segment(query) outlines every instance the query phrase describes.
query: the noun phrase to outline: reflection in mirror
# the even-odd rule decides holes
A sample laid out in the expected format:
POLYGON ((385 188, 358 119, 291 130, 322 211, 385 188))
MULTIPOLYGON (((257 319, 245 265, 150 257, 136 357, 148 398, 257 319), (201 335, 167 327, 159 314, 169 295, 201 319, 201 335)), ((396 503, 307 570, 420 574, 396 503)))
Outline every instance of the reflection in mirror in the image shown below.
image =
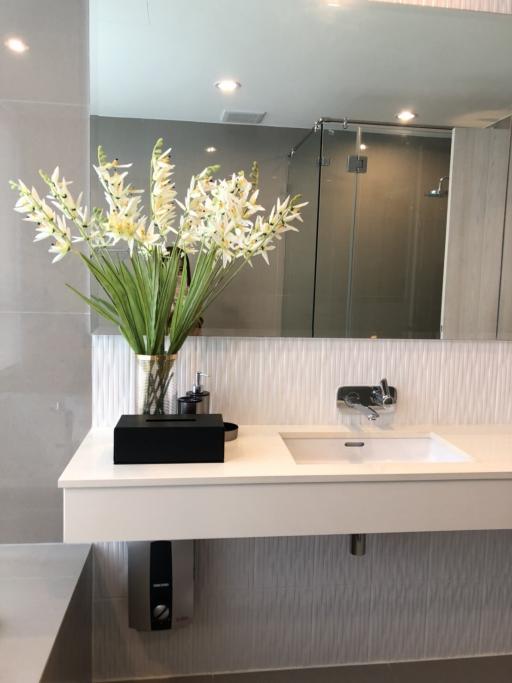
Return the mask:
MULTIPOLYGON (((154 142, 160 136, 173 148, 174 178, 179 199, 183 199, 191 176, 210 164, 220 164, 223 177, 243 169, 249 172, 253 160, 257 160, 260 166, 261 188, 260 199, 263 206, 270 207, 277 196, 284 197, 286 193, 288 161, 287 156, 294 142, 303 135, 302 129, 265 127, 129 118, 92 116, 91 121, 91 156, 101 143, 109 155, 134 164, 130 171, 130 180, 135 187, 148 190, 148 177, 149 159, 154 142)), ((209 308, 201 332, 207 334, 254 335, 278 336, 281 332, 281 298, 275 294, 281 291, 284 249, 283 241, 273 254, 269 266, 260 258, 254 259, 252 268, 244 268, 234 281, 209 308)), ((94 206, 102 206, 102 189, 91 175, 91 199, 94 206)), ((99 331, 112 331, 103 321, 98 320, 99 331)))
MULTIPOLYGON (((313 336, 333 337, 368 337, 439 338, 450 157, 451 131, 399 128, 388 126, 356 126, 331 122, 320 125, 316 153, 306 162, 311 143, 299 145, 295 148, 290 165, 290 173, 294 178, 299 172, 294 166, 308 169, 319 158, 319 208, 314 280, 313 336)), ((294 259, 286 262, 285 273, 291 281, 304 280, 304 259, 294 259)), ((302 191, 311 183, 306 177, 295 189, 302 191)), ((293 242, 308 242, 307 232, 302 232, 293 242)))
MULTIPOLYGON (((148 188, 144 171, 153 142, 162 136, 173 148, 178 196, 183 197, 189 177, 209 164, 221 164, 221 176, 260 163, 261 203, 268 207, 275 197, 299 192, 308 203, 300 233, 285 236, 272 256, 270 267, 259 259, 226 289, 206 314, 200 334, 221 335, 310 336, 401 338, 496 338, 507 338, 512 308, 506 264, 512 265, 512 219, 506 209, 512 103, 512 16, 361 0, 260 0, 257 5, 228 0, 205 3, 201 0, 91 0, 91 153, 101 142, 108 154, 133 163, 133 185, 148 188), (257 53, 247 45, 249 27, 261 47, 257 53), (215 85, 228 78, 238 85, 226 92, 215 85), (410 115, 397 118, 402 109, 410 115)), ((96 183, 91 183, 91 204, 102 204, 96 183)), ((113 332, 103 322, 93 320, 94 332, 113 332)))

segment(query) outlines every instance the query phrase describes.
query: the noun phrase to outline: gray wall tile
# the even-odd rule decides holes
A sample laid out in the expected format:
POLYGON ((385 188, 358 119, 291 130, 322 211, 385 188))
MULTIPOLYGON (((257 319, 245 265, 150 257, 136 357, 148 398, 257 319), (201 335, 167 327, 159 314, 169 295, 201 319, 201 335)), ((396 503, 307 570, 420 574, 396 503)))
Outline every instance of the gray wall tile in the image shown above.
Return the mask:
POLYGON ((286 666, 299 667, 307 665, 309 655, 312 630, 313 593, 310 589, 296 588, 283 588, 255 592, 258 608, 255 614, 255 638, 254 659, 258 664, 257 668, 282 668, 286 666))
POLYGON ((87 316, 76 314, 54 314, 0 313, 0 408, 4 427, 3 436, 2 457, 0 461, 0 542, 29 542, 61 539, 62 514, 61 493, 57 488, 57 479, 90 426, 90 354, 87 316))
POLYGON ((255 585, 259 588, 312 588, 314 584, 315 553, 316 537, 283 537, 275 538, 256 539, 255 585))
POLYGON ((3 482, 0 491, 1 504, 0 523, 0 538, 2 543, 22 542, 27 543, 35 543, 44 540, 60 540, 62 536, 62 497, 60 492, 50 490, 48 484, 25 486, 16 483, 8 485, 3 482))
POLYGON ((35 181, 39 167, 50 171, 59 163, 67 177, 76 180, 76 188, 88 190, 88 0, 39 0, 6 0, 1 3, 0 24, 4 35, 19 35, 30 45, 30 51, 17 56, 4 49, 0 52, 0 142, 3 151, 0 166, 0 235, 4 248, 0 255, 0 427, 3 439, 0 467, 0 542, 11 542, 61 540, 62 514, 61 495, 55 486, 59 475, 87 431, 91 419, 90 402, 91 390, 89 317, 84 306, 65 286, 66 281, 88 291, 85 271, 70 261, 52 267, 44 244, 32 245, 33 226, 21 221, 12 209, 16 198, 6 182, 21 177, 28 183, 35 181))
POLYGON ((374 554, 373 544, 376 539, 372 537, 368 538, 368 554, 363 557, 352 556, 349 552, 349 536, 321 536, 317 538, 315 553, 315 562, 314 581, 315 587, 341 585, 369 585, 371 579, 374 554))
POLYGON ((115 542, 111 543, 96 543, 93 548, 94 559, 93 568, 94 566, 93 595, 95 600, 118 598, 127 596, 127 585, 128 581, 127 570, 127 544, 123 542, 115 542))
POLYGON ((4 49, 0 52, 0 92, 3 99, 83 105, 89 102, 88 53, 88 3, 83 0, 36 0, 2 0, 0 11, 0 23, 3 35, 13 35, 21 37, 31 48, 21 56, 4 49))
POLYGON ((436 658, 472 655, 479 652, 480 632, 480 626, 483 602, 483 584, 476 582, 465 582, 462 578, 460 581, 440 582, 430 583, 427 610, 425 649, 425 656, 429 658, 436 658))
POLYGON ((196 542, 196 577, 197 585, 213 591, 218 589, 237 590, 248 590, 253 588, 255 581, 255 570, 256 544, 262 542, 257 539, 220 539, 218 540, 203 540, 196 542))
POLYGON ((496 583, 503 579, 510 578, 512 571, 512 530, 501 530, 487 532, 486 555, 486 561, 483 573, 487 581, 496 583))
POLYGON ((482 581, 487 567, 487 560, 489 532, 469 532, 448 532, 441 534, 432 534, 430 577, 432 582, 443 581, 463 582, 468 581, 482 581))
POLYGON ((342 585, 338 584, 314 589, 313 594, 312 636, 308 654, 308 665, 327 665, 341 662, 348 663, 367 662, 369 654, 369 645, 371 598, 371 588, 369 584, 353 581, 342 585))
MULTIPOLYGON (((258 668, 258 650, 265 638, 258 630, 258 618, 263 611, 259 603, 269 606, 259 591, 220 590, 209 593, 208 600, 209 606, 207 628, 203 631, 204 645, 210 649, 211 654, 210 667, 205 672, 226 670, 230 671, 258 668)), ((277 636, 270 625, 268 634, 269 638, 277 636)), ((284 606, 280 614, 286 615, 288 610, 284 606)), ((268 610, 273 614, 274 610, 268 610)))
POLYGON ((372 597, 370 623, 369 661, 391 661, 409 659, 419 659, 425 656, 425 637, 427 593, 427 584, 423 582, 401 584, 400 582, 381 581, 377 579, 372 585, 372 597))
POLYGON ((427 533, 408 533, 404 534, 381 534, 374 536, 370 536, 374 580, 380 584, 392 584, 400 586, 419 585, 426 584, 428 578, 431 543, 431 535, 427 533))
POLYGON ((0 311, 80 312, 87 313, 87 306, 64 285, 68 283, 86 294, 89 290, 89 280, 86 269, 78 259, 71 255, 58 264, 50 264, 53 256, 47 253, 51 239, 34 244, 34 224, 24 221, 21 215, 12 211, 18 195, 8 186, 9 180, 21 179, 29 186, 34 185, 43 197, 45 186, 38 173, 40 168, 50 173, 58 164, 65 178, 74 181, 70 191, 76 196, 82 191, 88 191, 87 152, 84 148, 88 135, 88 112, 86 107, 80 107, 24 102, 0 101, 0 144, 3 151, 0 161, 0 235, 3 244, 10 246, 0 251, 0 311))
POLYGON ((512 577, 510 571, 510 564, 508 564, 509 575, 497 578, 488 576, 483 592, 479 651, 491 653, 512 653, 512 577))

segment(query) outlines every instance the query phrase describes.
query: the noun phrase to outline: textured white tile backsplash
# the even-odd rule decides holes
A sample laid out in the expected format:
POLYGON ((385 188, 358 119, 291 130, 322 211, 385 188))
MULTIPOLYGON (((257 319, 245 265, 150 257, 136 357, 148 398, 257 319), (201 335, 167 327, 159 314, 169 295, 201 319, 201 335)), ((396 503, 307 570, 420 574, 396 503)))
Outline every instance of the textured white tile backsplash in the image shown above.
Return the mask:
MULTIPOLYGON (((454 423, 499 423, 512 421, 512 342, 460 342, 275 338, 237 338, 191 337, 180 351, 177 366, 177 381, 179 394, 191 387, 196 369, 210 374, 206 384, 211 393, 211 409, 240 424, 332 424, 353 418, 339 416, 335 400, 337 386, 344 384, 375 384, 384 376, 398 389, 399 400, 394 420, 395 424, 454 423)), ((94 336, 93 341, 93 426, 114 425, 121 413, 133 411, 134 381, 133 354, 120 336, 94 336)))

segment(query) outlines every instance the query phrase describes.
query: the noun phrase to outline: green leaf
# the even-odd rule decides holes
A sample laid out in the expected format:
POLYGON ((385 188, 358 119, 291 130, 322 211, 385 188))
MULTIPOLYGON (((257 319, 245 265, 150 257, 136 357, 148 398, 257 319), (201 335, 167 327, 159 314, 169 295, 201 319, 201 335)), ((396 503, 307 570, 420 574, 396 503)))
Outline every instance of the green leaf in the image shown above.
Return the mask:
POLYGON ((181 318, 182 308, 183 305, 186 300, 187 280, 187 263, 186 259, 183 259, 183 266, 181 274, 181 280, 177 297, 175 303, 169 332, 170 340, 170 348, 172 348, 174 340, 177 338, 176 330, 181 318))
POLYGON ((107 302, 95 296, 88 297, 80 292, 69 284, 65 285, 78 296, 101 316, 113 323, 118 327, 119 325, 119 321, 115 313, 115 309, 110 309, 107 302))

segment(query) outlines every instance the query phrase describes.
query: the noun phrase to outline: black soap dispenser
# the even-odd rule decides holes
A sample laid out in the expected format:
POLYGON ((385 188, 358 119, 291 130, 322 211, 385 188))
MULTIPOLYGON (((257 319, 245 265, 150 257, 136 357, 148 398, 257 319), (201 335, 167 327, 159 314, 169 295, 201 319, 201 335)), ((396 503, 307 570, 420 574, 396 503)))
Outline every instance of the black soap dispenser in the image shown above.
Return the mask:
POLYGON ((178 400, 178 414, 209 414, 210 402, 210 393, 204 390, 204 388, 201 383, 201 377, 208 377, 205 373, 197 371, 196 374, 196 380, 192 387, 192 390, 187 392, 185 396, 180 397, 178 400))
POLYGON ((200 401, 197 405, 197 414, 208 414, 210 411, 210 392, 206 391, 201 383, 201 377, 208 377, 208 375, 202 372, 198 371, 196 374, 196 380, 192 387, 192 391, 190 392, 190 396, 200 401))

